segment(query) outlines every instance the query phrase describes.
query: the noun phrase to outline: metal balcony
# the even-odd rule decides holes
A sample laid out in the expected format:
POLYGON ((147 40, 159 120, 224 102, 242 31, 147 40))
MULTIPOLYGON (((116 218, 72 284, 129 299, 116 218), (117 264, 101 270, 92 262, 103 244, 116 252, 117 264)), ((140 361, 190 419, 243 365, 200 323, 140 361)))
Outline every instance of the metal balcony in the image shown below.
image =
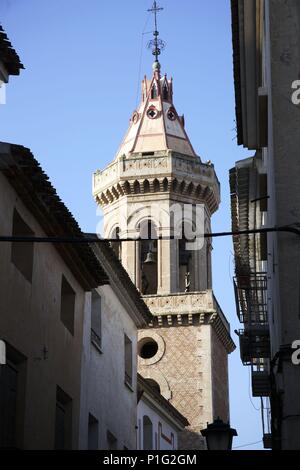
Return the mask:
POLYGON ((264 371, 262 372, 253 372, 252 375, 252 393, 253 397, 266 397, 270 396, 270 380, 268 372, 264 371))
POLYGON ((271 392, 270 381, 268 362, 265 359, 253 360, 251 367, 252 385, 252 395, 255 397, 269 397, 271 392))
POLYGON ((241 360, 244 365, 252 365, 255 360, 260 359, 265 359, 270 358, 270 340, 268 327, 263 326, 260 328, 258 327, 239 331, 240 350, 241 360))
POLYGON ((267 310, 267 277, 265 273, 252 273, 250 274, 238 275, 234 280, 234 286, 237 314, 240 322, 245 324, 245 329, 249 329, 253 327, 267 325, 268 321, 267 310))

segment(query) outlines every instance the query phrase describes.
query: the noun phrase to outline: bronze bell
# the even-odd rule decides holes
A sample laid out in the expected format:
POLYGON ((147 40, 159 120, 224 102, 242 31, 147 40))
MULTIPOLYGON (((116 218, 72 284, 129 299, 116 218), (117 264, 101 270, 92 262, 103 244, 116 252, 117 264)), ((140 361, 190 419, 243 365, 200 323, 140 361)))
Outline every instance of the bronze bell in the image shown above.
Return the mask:
POLYGON ((151 252, 153 251, 149 251, 147 254, 146 258, 143 264, 145 264, 152 265, 156 263, 155 257, 153 253, 151 252))

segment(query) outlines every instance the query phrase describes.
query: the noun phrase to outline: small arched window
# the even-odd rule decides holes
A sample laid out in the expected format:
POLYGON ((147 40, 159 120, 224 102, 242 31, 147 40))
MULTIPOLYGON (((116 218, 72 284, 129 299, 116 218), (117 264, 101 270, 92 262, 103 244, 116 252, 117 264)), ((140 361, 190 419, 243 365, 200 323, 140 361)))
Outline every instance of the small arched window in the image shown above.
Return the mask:
POLYGON ((156 84, 154 84, 151 91, 151 99, 153 99, 157 98, 158 94, 158 92, 156 84))
POLYGON ((159 180, 155 178, 153 182, 153 188, 154 192, 159 192, 160 190, 160 184, 159 180))
POLYGON ((150 184, 148 180, 145 180, 143 183, 143 189, 144 193, 149 193, 150 191, 150 184))
POLYGON ((153 427, 152 422, 148 416, 143 416, 143 450, 153 450, 153 427))
POLYGON ((165 83, 163 87, 163 98, 164 100, 168 100, 169 98, 169 92, 167 84, 165 83))
POLYGON ((139 181, 136 180, 134 183, 133 187, 134 191, 135 194, 139 194, 141 192, 140 185, 139 181))
POLYGON ((163 191, 166 192, 168 191, 169 187, 169 183, 167 178, 164 178, 163 183, 163 191))

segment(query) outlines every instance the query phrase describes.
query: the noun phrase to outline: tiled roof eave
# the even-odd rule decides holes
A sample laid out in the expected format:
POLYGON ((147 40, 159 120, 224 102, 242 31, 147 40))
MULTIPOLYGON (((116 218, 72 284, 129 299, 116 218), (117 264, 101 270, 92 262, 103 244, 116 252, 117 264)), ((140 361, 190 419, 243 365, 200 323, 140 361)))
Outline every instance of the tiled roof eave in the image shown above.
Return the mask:
POLYGON ((4 65, 9 75, 20 75, 20 70, 25 68, 22 64, 18 55, 12 46, 5 32, 0 24, 0 60, 4 65))
POLYGON ((243 145, 243 131, 242 108, 241 78, 240 63, 240 49, 239 26, 239 11, 238 0, 231 0, 232 29, 233 60, 234 85, 235 91, 235 99, 236 107, 235 105, 236 115, 236 123, 237 141, 238 145, 243 145))
MULTIPOLYGON (((32 213, 39 223, 47 236, 83 238, 84 236, 77 222, 57 194, 55 189, 51 184, 48 177, 43 171, 36 159, 33 156, 29 149, 17 145, 1 144, 9 149, 9 155, 5 155, 7 161, 5 166, 1 169, 24 203, 32 213)), ((78 281, 85 290, 90 290, 104 284, 109 282, 108 277, 88 244, 57 244, 56 248, 78 281)), ((4 155, 0 153, 0 163, 4 155)))

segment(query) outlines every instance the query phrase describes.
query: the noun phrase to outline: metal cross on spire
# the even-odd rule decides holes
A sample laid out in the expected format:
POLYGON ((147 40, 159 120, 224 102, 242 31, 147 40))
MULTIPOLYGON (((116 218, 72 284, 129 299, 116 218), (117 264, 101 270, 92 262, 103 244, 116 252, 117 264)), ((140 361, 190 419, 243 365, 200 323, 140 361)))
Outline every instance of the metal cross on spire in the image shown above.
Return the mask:
POLYGON ((165 47, 165 43, 163 40, 159 39, 159 33, 157 27, 157 14, 158 12, 163 10, 164 9, 158 6, 156 1, 155 0, 151 9, 148 9, 148 12, 154 13, 155 26, 155 30, 153 31, 154 39, 148 42, 148 49, 152 49, 152 53, 155 57, 155 60, 158 64, 158 58, 161 53, 161 52, 165 47))

